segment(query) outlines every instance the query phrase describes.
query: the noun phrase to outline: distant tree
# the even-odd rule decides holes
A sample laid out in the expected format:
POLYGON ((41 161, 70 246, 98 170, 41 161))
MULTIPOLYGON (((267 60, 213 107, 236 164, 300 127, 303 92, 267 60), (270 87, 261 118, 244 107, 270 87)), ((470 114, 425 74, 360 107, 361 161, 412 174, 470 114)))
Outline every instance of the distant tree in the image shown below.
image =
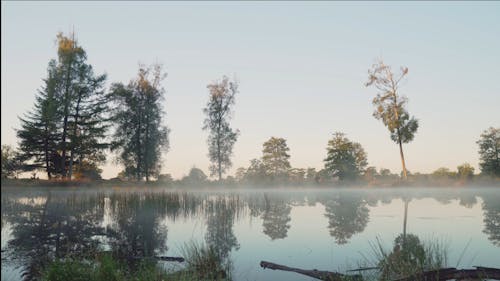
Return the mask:
POLYGON ((456 174, 449 169, 444 167, 440 167, 442 168, 439 168, 432 173, 432 176, 437 179, 449 179, 454 177, 455 175, 456 174))
POLYGON ((460 165, 457 167, 458 175, 461 179, 466 180, 471 180, 474 175, 474 167, 472 167, 469 163, 465 163, 461 165, 460 165))
POLYGON ((391 171, 388 169, 384 168, 380 168, 380 169, 379 173, 381 177, 388 177, 392 175, 391 171))
POLYGON ((189 184, 198 184, 203 183, 206 181, 207 177, 204 172, 201 169, 194 167, 190 170, 189 174, 182 179, 183 182, 189 184))
POLYGON ((500 177, 500 128, 496 128, 490 127, 482 133, 480 139, 476 142, 479 146, 480 164, 481 173, 493 176, 500 177))
POLYGON ((17 177, 17 172, 21 170, 21 163, 19 157, 19 153, 13 149, 10 145, 2 145, 1 148, 1 165, 2 169, 1 172, 1 176, 2 178, 17 177))
POLYGON ((410 116, 406 109, 407 99, 405 96, 399 94, 401 83, 408 73, 408 67, 401 67, 401 73, 396 77, 391 70, 391 66, 385 65, 381 59, 378 63, 374 64, 369 71, 369 79, 365 86, 374 85, 379 92, 373 100, 373 105, 377 108, 372 115, 377 119, 381 120, 390 131, 391 139, 399 145, 403 171, 403 177, 407 180, 407 173, 402 144, 412 141, 419 125, 418 120, 410 116))
POLYGON ((369 167, 367 167, 364 172, 364 176, 365 180, 369 182, 372 181, 378 177, 379 175, 375 167, 371 166, 369 167))
POLYGON ((288 153, 289 149, 286 143, 286 140, 282 138, 271 137, 270 139, 263 144, 263 150, 262 163, 266 170, 266 174, 270 176, 272 181, 280 180, 284 180, 287 176, 288 172, 291 167, 289 160, 290 156, 288 153))
POLYGON ((240 183, 241 183, 245 180, 246 172, 247 174, 247 169, 243 167, 239 167, 236 171, 235 176, 236 181, 240 183))
POLYGON ((245 176, 245 181, 254 184, 262 183, 267 180, 266 168, 265 167, 262 161, 258 159, 253 159, 250 161, 250 165, 246 171, 245 176))
POLYGON ((165 184, 169 184, 173 183, 173 179, 171 175, 172 174, 160 174, 158 177, 157 181, 165 184))
POLYGON ((289 181, 294 184, 303 184, 305 181, 306 170, 301 168, 293 168, 289 170, 289 181))
POLYGON ((365 151, 359 143, 353 142, 346 138, 344 134, 339 132, 335 132, 333 138, 328 142, 327 151, 327 156, 324 160, 325 164, 325 170, 327 170, 331 176, 336 177, 340 180, 354 180, 362 174, 367 164, 367 159, 365 151))
POLYGON ((116 127, 113 138, 112 150, 119 152, 119 159, 124 166, 127 173, 135 175, 136 180, 142 180, 144 177, 148 182, 151 177, 158 177, 161 167, 161 161, 162 153, 168 151, 169 145, 169 130, 167 126, 163 125, 165 113, 162 107, 165 91, 160 82, 167 76, 162 71, 162 66, 158 64, 150 67, 139 66, 138 78, 131 81, 126 86, 121 83, 114 83, 111 87, 111 96, 116 104, 116 109, 114 113, 114 120, 116 127))
POLYGON ((74 178, 77 180, 98 180, 102 179, 101 175, 102 171, 103 170, 99 168, 95 162, 87 162, 86 160, 82 160, 76 167, 74 171, 74 178))
POLYGON ((217 175, 220 182, 222 179, 222 174, 226 172, 232 165, 231 158, 233 146, 237 139, 239 132, 238 130, 234 130, 228 125, 231 118, 232 108, 235 102, 235 96, 238 91, 238 83, 235 81, 231 81, 228 77, 224 76, 221 80, 208 85, 209 93, 209 100, 206 106, 203 110, 206 116, 204 123, 203 130, 209 130, 208 144, 209 148, 209 157, 211 164, 209 168, 211 176, 217 175))
POLYGON ((307 168, 306 173, 306 182, 310 184, 315 182, 316 175, 317 173, 315 168, 307 168))

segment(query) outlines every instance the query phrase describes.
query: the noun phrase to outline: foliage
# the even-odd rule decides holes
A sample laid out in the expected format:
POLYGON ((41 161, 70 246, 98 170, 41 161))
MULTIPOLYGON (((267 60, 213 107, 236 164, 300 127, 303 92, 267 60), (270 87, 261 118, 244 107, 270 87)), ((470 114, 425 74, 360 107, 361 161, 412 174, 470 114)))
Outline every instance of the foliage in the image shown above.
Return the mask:
POLYGON ((489 240, 496 246, 500 247, 500 196, 498 193, 494 193, 489 196, 484 196, 482 206, 484 211, 483 218, 484 227, 483 232, 487 235, 489 240))
POLYGON ((169 140, 168 138, 169 130, 166 126, 162 124, 165 113, 162 108, 165 90, 161 86, 161 81, 167 76, 163 74, 161 65, 158 64, 150 67, 140 66, 137 78, 131 81, 126 86, 121 83, 114 83, 111 87, 111 95, 116 105, 114 116, 114 121, 116 125, 114 135, 112 150, 119 152, 119 159, 124 166, 126 175, 134 175, 136 180, 142 180, 144 177, 148 182, 151 177, 156 177, 160 174, 162 152, 167 151, 169 147, 169 140))
POLYGON ((288 172, 291 167, 289 160, 290 156, 288 153, 289 149, 286 143, 286 140, 282 138, 271 137, 270 139, 263 144, 263 149, 262 164, 265 169, 265 174, 270 177, 271 180, 275 182, 278 181, 282 181, 287 178, 288 172))
POLYGON ((378 239, 376 245, 371 245, 376 257, 376 262, 380 272, 380 280, 392 280, 411 276, 425 271, 437 269, 447 266, 448 249, 445 245, 438 241, 434 241, 430 243, 422 243, 417 235, 411 234, 407 234, 405 239, 402 233, 395 238, 392 252, 386 252, 378 239))
POLYGON ((229 121, 232 113, 231 109, 235 102, 235 96, 238 91, 238 83, 235 81, 230 81, 229 77, 224 76, 221 81, 217 81, 207 86, 209 90, 209 100, 206 106, 203 110, 206 116, 203 128, 205 130, 209 130, 208 144, 209 150, 208 154, 211 164, 209 168, 211 176, 217 175, 219 180, 222 180, 222 174, 226 172, 232 165, 231 158, 233 146, 237 139, 239 132, 238 130, 233 130, 229 125, 229 121))
POLYGON ((391 67, 385 64, 381 59, 379 62, 375 63, 369 71, 369 79, 365 86, 375 86, 379 92, 373 100, 373 104, 376 109, 373 114, 375 118, 382 121, 389 130, 391 139, 399 145, 403 169, 404 178, 406 179, 407 174, 403 151, 402 147, 402 143, 407 143, 412 141, 419 125, 418 120, 410 116, 406 109, 407 98, 399 94, 399 90, 402 82, 408 73, 408 67, 401 67, 401 73, 396 77, 391 70, 391 67))
POLYGON ((354 195, 349 194, 345 194, 326 200, 322 203, 325 205, 325 215, 328 219, 328 228, 331 236, 335 238, 336 242, 341 245, 346 244, 353 235, 364 230, 369 220, 369 210, 367 207, 365 202, 360 198, 354 195))
POLYGON ((1 176, 3 178, 8 178, 13 176, 17 178, 17 172, 21 170, 22 166, 21 160, 18 152, 14 150, 11 146, 7 145, 2 145, 1 148, 2 152, 1 159, 1 167, 2 165, 1 176))
POLYGON ((207 181, 207 177, 204 172, 200 169, 195 167, 192 167, 188 175, 183 178, 182 179, 181 181, 186 184, 201 184, 207 181))
POLYGON ((190 275, 196 277, 192 280, 230 280, 231 265, 229 261, 225 260, 221 257, 213 246, 208 246, 194 242, 191 242, 184 245, 182 249, 182 254, 185 258, 187 263, 186 269, 184 271, 190 275))
POLYGON ((437 179, 451 179, 455 177, 457 175, 449 169, 445 167, 440 167, 442 168, 439 168, 432 173, 432 176, 437 179))
POLYGON ((336 177, 340 180, 353 180, 359 177, 363 172, 367 164, 367 159, 365 151, 359 143, 353 142, 346 138, 344 134, 339 132, 335 132, 333 138, 328 142, 327 151, 327 156, 325 160, 325 169, 331 176, 336 177))
POLYGON ((245 182, 256 184, 262 183, 267 179, 266 174, 266 168, 263 163, 260 159, 253 159, 250 161, 250 165, 246 171, 244 177, 245 182))
POLYGON ((291 226, 290 224, 291 218, 290 214, 292 209, 290 205, 285 202, 278 200, 273 200, 272 205, 266 194, 264 195, 265 199, 265 207, 264 211, 262 215, 263 225, 263 233, 269 236, 271 240, 282 239, 286 238, 288 230, 291 226))
POLYGON ((96 165, 105 161, 103 151, 108 146, 104 141, 106 129, 109 125, 107 115, 108 109, 107 98, 103 91, 106 75, 95 75, 92 66, 87 63, 87 56, 85 51, 78 43, 74 35, 66 36, 60 33, 57 37, 58 49, 58 59, 49 61, 48 74, 43 88, 39 90, 33 110, 20 119, 22 128, 17 131, 20 142, 20 149, 23 159, 27 164, 26 169, 44 169, 49 179, 56 174, 71 179, 74 168, 86 162, 96 165))
POLYGON ((460 165, 457 167, 458 175, 462 180, 470 180, 473 178, 475 169, 469 163, 465 163, 461 165, 460 165))
POLYGON ((65 281, 69 280, 82 281, 135 281, 185 280, 192 280, 185 278, 179 279, 169 278, 170 274, 164 270, 158 268, 155 263, 148 261, 141 261, 136 270, 131 270, 127 265, 114 258, 111 255, 105 254, 99 258, 94 260, 78 259, 57 260, 49 264, 42 273, 41 281, 65 281))
POLYGON ((481 134, 480 139, 476 142, 479 146, 480 164, 481 173, 493 176, 500 177, 500 128, 496 128, 490 127, 481 134))

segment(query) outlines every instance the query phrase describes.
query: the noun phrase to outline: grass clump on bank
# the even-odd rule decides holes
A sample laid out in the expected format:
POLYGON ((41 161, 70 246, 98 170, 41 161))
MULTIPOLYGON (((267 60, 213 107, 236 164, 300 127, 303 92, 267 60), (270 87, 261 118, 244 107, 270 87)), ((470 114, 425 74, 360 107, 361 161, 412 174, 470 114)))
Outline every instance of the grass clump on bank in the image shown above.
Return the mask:
POLYGON ((416 276, 423 272, 448 267, 448 255, 449 249, 443 242, 434 240, 429 242, 422 242, 416 234, 407 234, 405 239, 402 233, 395 238, 392 250, 386 250, 378 238, 375 243, 370 244, 373 251, 374 259, 371 263, 377 270, 375 274, 369 276, 366 280, 394 280, 407 277, 416 276))
POLYGON ((183 271, 196 278, 195 280, 231 280, 231 260, 222 256, 214 247, 196 243, 197 242, 191 242, 186 244, 185 244, 181 251, 186 260, 186 267, 183 271))
POLYGON ((57 260, 52 262, 43 269, 40 280, 45 281, 66 281, 68 280, 79 281, 173 281, 230 280, 230 262, 226 259, 220 258, 217 252, 214 248, 192 242, 185 245, 183 249, 185 256, 185 266, 178 271, 162 269, 155 260, 145 259, 132 268, 125 262, 109 254, 104 254, 94 260, 80 259, 71 259, 57 260))

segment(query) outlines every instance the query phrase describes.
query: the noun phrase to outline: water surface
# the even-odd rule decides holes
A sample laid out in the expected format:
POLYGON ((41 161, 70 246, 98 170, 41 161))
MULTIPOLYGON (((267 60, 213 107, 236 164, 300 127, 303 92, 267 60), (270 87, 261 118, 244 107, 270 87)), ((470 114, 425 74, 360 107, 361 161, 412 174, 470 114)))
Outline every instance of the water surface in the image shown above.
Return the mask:
POLYGON ((192 241, 203 242, 215 247, 221 256, 229 258, 233 261, 233 275, 235 280, 311 280, 299 274, 260 269, 259 262, 264 260, 297 267, 339 271, 355 268, 372 260, 374 256, 371 246, 377 239, 390 250, 393 239, 403 230, 404 202, 408 201, 408 213, 407 232, 418 235, 423 241, 438 240, 449 247, 449 265, 464 268, 476 265, 500 267, 500 191, 494 188, 356 189, 292 189, 272 190, 268 189, 203 191, 197 190, 176 190, 157 188, 118 189, 102 188, 3 188, 2 193, 1 222, 2 280, 20 280, 34 277, 45 262, 53 258, 102 250, 114 250, 130 256, 166 255, 181 256, 183 244, 192 241))

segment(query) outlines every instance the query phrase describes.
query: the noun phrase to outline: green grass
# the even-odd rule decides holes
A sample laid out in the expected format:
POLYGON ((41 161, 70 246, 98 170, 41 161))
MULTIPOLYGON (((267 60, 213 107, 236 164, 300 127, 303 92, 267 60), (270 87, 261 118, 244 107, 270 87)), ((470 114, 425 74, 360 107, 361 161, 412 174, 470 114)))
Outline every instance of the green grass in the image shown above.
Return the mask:
POLYGON ((214 248, 192 242, 185 245, 182 250, 185 258, 185 267, 176 271, 172 270, 168 271, 159 267, 155 261, 149 259, 145 259, 132 269, 124 262, 115 258, 109 253, 101 254, 96 258, 91 260, 82 258, 72 258, 57 260, 52 262, 43 269, 40 280, 45 281, 130 281, 173 281, 230 280, 230 262, 226 259, 220 258, 214 248))
POLYGON ((181 251, 186 261, 186 266, 185 271, 196 278, 196 280, 231 280, 230 274, 231 270, 231 261, 227 258, 220 257, 215 248, 194 242, 189 243, 185 244, 181 251))
POLYGON ((425 271, 433 270, 448 267, 448 255, 449 249, 446 243, 438 240, 426 241, 421 241, 417 235, 407 233, 405 243, 402 234, 395 238, 393 246, 391 250, 386 250, 378 238, 375 243, 370 243, 374 257, 367 263, 365 262, 369 259, 365 259, 364 267, 377 267, 376 271, 372 271, 372 273, 365 273, 365 280, 392 280, 407 277, 414 276, 425 271))

